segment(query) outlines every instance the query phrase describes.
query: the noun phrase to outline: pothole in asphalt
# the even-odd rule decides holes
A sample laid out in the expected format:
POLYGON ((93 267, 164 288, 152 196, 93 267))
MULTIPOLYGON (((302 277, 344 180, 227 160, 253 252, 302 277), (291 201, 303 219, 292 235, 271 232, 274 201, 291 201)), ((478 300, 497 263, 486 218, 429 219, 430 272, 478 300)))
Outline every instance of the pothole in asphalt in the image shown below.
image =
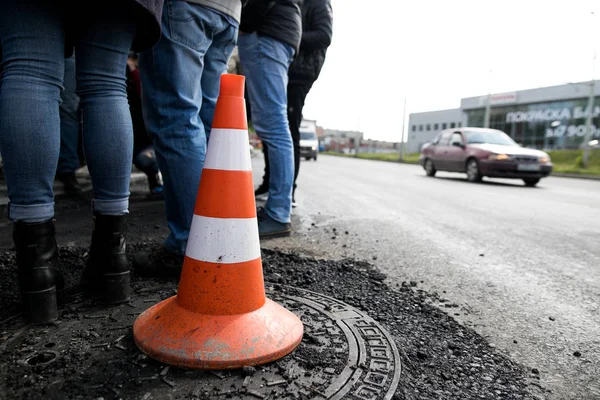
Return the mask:
MULTIPOLYGON (((130 303, 109 310, 81 302, 68 307, 61 316, 61 323, 48 330, 44 341, 32 345, 36 355, 27 359, 27 364, 37 366, 49 364, 58 357, 55 352, 47 350, 59 343, 67 345, 67 355, 64 370, 45 369, 44 376, 46 380, 66 379, 64 373, 80 375, 80 379, 62 387, 70 397, 85 394, 92 397, 113 396, 127 398, 164 398, 168 397, 214 399, 230 398, 241 399, 359 399, 378 400, 391 399, 399 382, 401 367, 398 349, 388 332, 368 315, 345 303, 327 296, 299 288, 271 284, 267 284, 267 296, 296 314, 303 321, 305 332, 301 344, 294 352, 280 360, 265 365, 225 371, 195 371, 170 367, 149 358, 138 350, 132 340, 131 327, 136 317, 153 304, 173 294, 174 284, 167 284, 160 287, 142 287, 130 303)), ((34 386, 21 388, 23 395, 36 390, 34 386)))
MULTIPOLYGON (((524 399, 545 398, 547 393, 540 384, 540 374, 531 377, 528 369, 518 365, 488 345, 486 340, 469 328, 462 326, 436 307, 429 305, 430 295, 409 284, 393 289, 383 282, 385 276, 364 262, 353 260, 318 260, 278 251, 263 250, 263 269, 269 297, 291 308, 308 325, 303 342, 295 352, 279 361, 262 366, 243 370, 203 372, 170 368, 141 354, 133 342, 131 327, 136 317, 150 306, 175 294, 178 285, 159 279, 141 279, 133 275, 133 303, 112 307, 100 306, 75 294, 69 297, 68 304, 60 310, 60 320, 49 326, 28 326, 9 304, 19 297, 13 251, 0 251, 0 357, 4 368, 0 368, 0 393, 6 390, 15 398, 48 399, 91 398, 148 400, 158 398, 189 399, 240 399, 273 398, 306 399, 311 398, 390 399, 401 365, 393 362, 393 374, 385 370, 397 356, 389 340, 388 331, 399 351, 402 363, 402 374, 397 382, 395 397, 408 400, 469 399, 524 399), (34 366, 25 362, 43 351, 56 351, 59 356, 51 363, 34 366), (358 362, 350 362, 353 346, 358 348, 358 362), (340 378, 347 366, 353 372, 349 379, 340 378), (347 389, 345 397, 328 391, 339 384, 338 394, 347 389), (369 328, 385 328, 382 336, 369 328), (330 336, 319 334, 332 328, 330 336), (351 317, 358 308, 358 317, 351 317), (44 347, 55 342, 55 347, 44 347)), ((88 251, 87 247, 60 249, 68 285, 79 282, 82 262, 88 251)), ((131 247, 131 253, 151 249, 155 246, 145 242, 131 247)))

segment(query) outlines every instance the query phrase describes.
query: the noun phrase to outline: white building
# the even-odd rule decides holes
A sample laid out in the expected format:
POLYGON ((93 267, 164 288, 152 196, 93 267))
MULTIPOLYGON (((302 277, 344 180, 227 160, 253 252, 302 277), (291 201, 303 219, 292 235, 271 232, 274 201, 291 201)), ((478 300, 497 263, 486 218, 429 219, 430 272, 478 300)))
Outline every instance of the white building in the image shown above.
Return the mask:
MULTIPOLYGON (((409 114, 408 152, 418 152, 423 144, 430 140, 443 129, 462 126, 483 127, 484 123, 486 105, 489 98, 490 110, 490 128, 502 130, 523 146, 542 149, 575 149, 581 147, 587 132, 586 119, 590 112, 588 107, 591 85, 590 81, 510 92, 462 98, 458 109, 435 111, 409 114)), ((600 93, 600 81, 594 81, 594 104, 591 111, 593 116, 590 138, 600 138, 600 106, 596 101, 600 93)))
POLYGON ((422 145, 431 140, 443 129, 459 127, 466 125, 466 116, 461 109, 446 109, 448 110, 432 111, 428 112, 412 113, 409 116, 408 136, 407 143, 406 152, 411 153, 419 152, 422 145))

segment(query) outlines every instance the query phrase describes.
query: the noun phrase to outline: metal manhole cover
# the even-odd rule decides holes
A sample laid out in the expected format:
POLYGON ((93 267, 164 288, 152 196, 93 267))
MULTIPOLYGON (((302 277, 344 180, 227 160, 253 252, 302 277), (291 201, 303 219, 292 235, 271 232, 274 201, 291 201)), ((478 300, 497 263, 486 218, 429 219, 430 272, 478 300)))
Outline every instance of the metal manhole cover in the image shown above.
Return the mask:
POLYGON ((301 344, 293 353, 275 362, 253 368, 223 371, 192 371, 168 367, 143 355, 132 342, 131 327, 136 317, 155 302, 173 295, 174 288, 145 288, 137 291, 130 304, 107 309, 92 306, 86 301, 69 306, 61 315, 61 323, 56 326, 26 329, 5 351, 3 357, 7 365, 5 377, 11 388, 27 397, 33 392, 48 397, 75 398, 79 396, 134 399, 194 398, 201 399, 353 399, 368 400, 391 399, 399 381, 401 367, 398 351, 390 335, 370 317, 349 305, 327 296, 306 290, 266 283, 267 296, 297 314, 304 323, 305 333, 301 344), (45 359, 42 355, 48 353, 49 342, 53 353, 59 355, 50 363, 29 364, 23 360, 45 359), (33 382, 24 381, 23 376, 31 378, 33 382))

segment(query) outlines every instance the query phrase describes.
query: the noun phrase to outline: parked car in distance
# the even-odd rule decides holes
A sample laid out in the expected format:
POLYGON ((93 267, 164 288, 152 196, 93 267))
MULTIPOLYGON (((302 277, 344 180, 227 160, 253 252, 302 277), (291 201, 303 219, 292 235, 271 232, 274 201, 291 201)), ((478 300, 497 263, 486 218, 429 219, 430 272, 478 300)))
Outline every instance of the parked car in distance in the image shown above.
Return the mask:
POLYGON ((437 171, 444 171, 466 173, 468 182, 480 182, 483 177, 514 178, 523 180, 526 186, 535 186, 542 178, 550 175, 553 167, 549 155, 542 151, 522 147, 501 130, 470 127, 443 130, 433 141, 425 144, 421 149, 420 162, 425 170, 427 175, 433 177, 437 171))
POLYGON ((300 149, 301 157, 303 157, 307 160, 314 159, 316 162, 319 149, 318 150, 319 145, 317 133, 309 130, 304 130, 300 129, 300 149))

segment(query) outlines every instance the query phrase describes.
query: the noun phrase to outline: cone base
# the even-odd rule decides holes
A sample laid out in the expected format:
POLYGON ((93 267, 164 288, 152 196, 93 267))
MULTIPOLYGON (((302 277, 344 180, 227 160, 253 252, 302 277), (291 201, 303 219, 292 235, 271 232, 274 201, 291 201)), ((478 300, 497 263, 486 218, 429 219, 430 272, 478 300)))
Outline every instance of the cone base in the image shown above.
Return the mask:
POLYGON ((249 313, 232 315, 210 315, 194 313, 181 307, 177 302, 177 295, 152 306, 136 319, 133 328, 134 340, 139 349, 152 358, 170 365, 186 368, 199 369, 229 369, 262 364, 280 359, 294 350, 300 343, 303 333, 303 325, 298 317, 280 305, 268 299, 262 307, 249 313))

